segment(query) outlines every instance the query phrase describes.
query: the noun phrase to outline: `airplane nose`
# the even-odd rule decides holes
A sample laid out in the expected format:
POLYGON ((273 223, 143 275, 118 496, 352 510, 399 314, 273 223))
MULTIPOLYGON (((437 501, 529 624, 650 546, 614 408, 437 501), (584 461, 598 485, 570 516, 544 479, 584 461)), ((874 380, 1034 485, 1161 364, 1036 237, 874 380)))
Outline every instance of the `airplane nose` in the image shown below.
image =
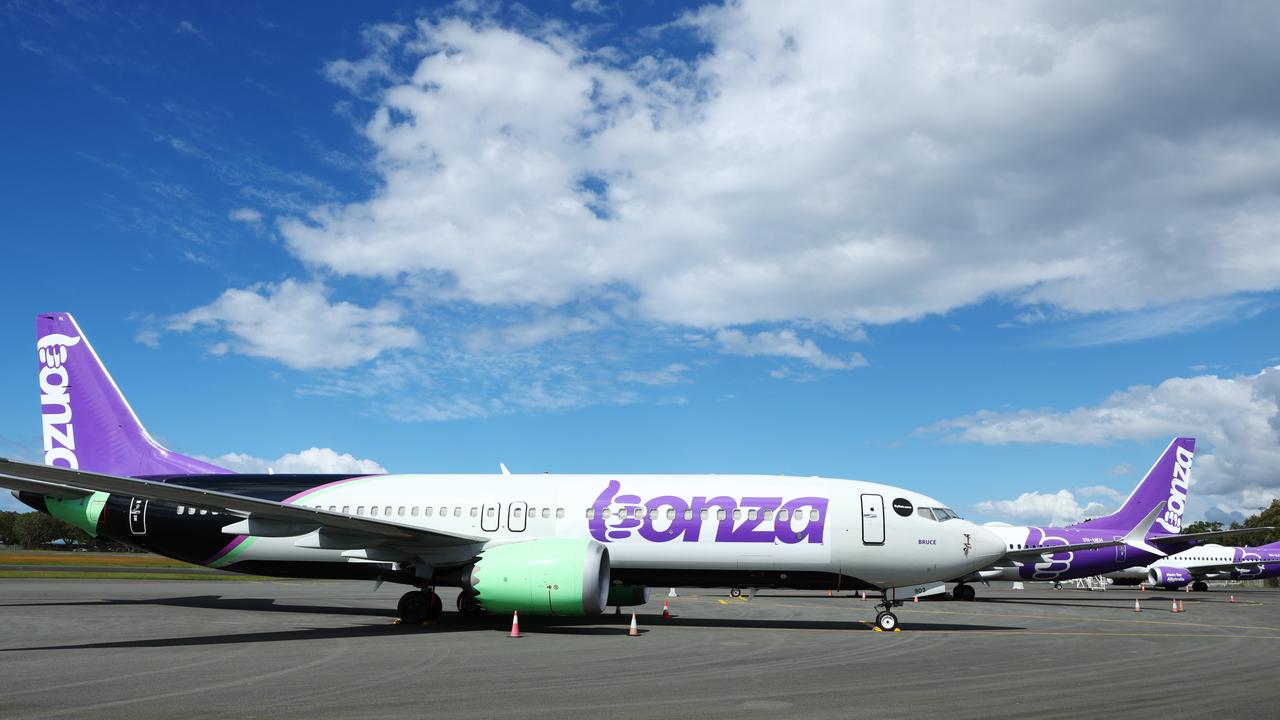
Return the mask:
POLYGON ((968 558, 973 561, 975 568, 985 567, 1005 556, 1005 543, 1001 538, 990 531, 969 521, 960 520, 961 525, 957 529, 966 536, 970 547, 968 558))

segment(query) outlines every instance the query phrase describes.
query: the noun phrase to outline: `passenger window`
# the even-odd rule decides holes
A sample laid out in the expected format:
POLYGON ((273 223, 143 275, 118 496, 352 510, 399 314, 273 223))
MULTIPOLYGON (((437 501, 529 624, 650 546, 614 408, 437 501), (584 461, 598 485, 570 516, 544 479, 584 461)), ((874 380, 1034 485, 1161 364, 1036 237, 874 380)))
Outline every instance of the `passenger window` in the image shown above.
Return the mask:
POLYGON ((486 507, 486 517, 490 518, 494 517, 495 511, 495 507, 486 507))
POLYGON ((709 511, 705 509, 700 511, 700 517, 699 519, 704 521, 708 519, 709 515, 709 511))
POLYGON ((176 514, 180 515, 184 513, 184 506, 177 506, 176 510, 176 514))
POLYGON ((448 515, 448 508, 446 507, 441 507, 439 511, 439 516, 442 517, 447 517, 448 515))
POLYGON ((549 519, 550 517, 550 508, 543 508, 542 511, 542 518, 545 519, 549 519))
POLYGON ((564 509, 559 507, 556 511, 556 519, 560 519, 564 518, 564 509))
POLYGON ((658 516, 658 512, 656 508, 648 510, 648 516, 650 520, 656 520, 658 516))
POLYGON ((365 510, 364 506, 357 506, 356 513, 358 515, 363 516, 364 514, 364 510, 365 510))
POLYGON ((813 521, 817 521, 821 520, 821 514, 819 510, 815 509, 810 512, 810 519, 813 521))
POLYGON ((479 509, 473 506, 470 510, 470 517, 475 518, 479 516, 479 509))
POLYGON ((779 521, 787 521, 789 513, 786 509, 780 509, 777 516, 779 521))
POLYGON ((590 520, 595 518, 595 514, 594 508, 588 508, 586 511, 586 518, 590 520))
POLYGON ((750 509, 748 512, 748 520, 757 520, 757 509, 750 509))
POLYGON ((345 514, 350 514, 350 506, 342 506, 342 510, 341 512, 345 514))
POLYGON ((726 519, 727 514, 725 509, 719 509, 717 512, 717 519, 722 521, 726 519))
POLYGON ((514 511, 514 515, 516 518, 520 518, 522 514, 522 513, 521 509, 517 508, 514 511))
POLYGON ((384 509, 384 516, 391 516, 393 512, 393 510, 392 506, 385 506, 384 509))
POLYGON ((611 512, 610 508, 605 507, 601 512, 601 518, 608 520, 611 516, 611 512))
POLYGON ((773 508, 766 508, 764 511, 764 520, 769 521, 773 519, 773 508))
POLYGON ((683 516, 685 520, 691 520, 692 518, 692 509, 688 509, 684 511, 683 516))
POLYGON ((419 514, 419 510, 418 506, 412 506, 410 509, 410 515, 413 517, 417 517, 419 514))
POLYGON ((206 509, 200 509, 199 512, 202 515, 206 515, 208 514, 208 510, 206 509))
POLYGON ((741 509, 734 509, 732 514, 733 520, 741 520, 741 509))
POLYGON ((455 517, 459 517, 459 519, 462 515, 462 508, 460 507, 455 507, 454 509, 453 516, 455 517))
POLYGON ((380 509, 376 506, 371 506, 370 509, 370 515, 376 517, 378 514, 378 509, 380 509))
POLYGON ((433 517, 434 508, 429 506, 423 509, 423 517, 433 517))
POLYGON ((667 511, 667 520, 674 520, 676 516, 676 512, 674 508, 669 508, 667 511))

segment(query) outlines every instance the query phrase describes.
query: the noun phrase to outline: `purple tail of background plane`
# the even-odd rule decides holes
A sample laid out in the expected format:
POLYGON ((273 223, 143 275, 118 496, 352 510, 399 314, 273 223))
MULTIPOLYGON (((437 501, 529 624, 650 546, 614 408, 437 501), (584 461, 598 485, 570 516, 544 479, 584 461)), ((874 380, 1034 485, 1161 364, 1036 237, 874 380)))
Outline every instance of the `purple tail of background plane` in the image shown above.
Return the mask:
POLYGON ((1158 503, 1168 503, 1150 530, 1151 535, 1177 534, 1181 531, 1183 514, 1186 504, 1191 465, 1194 454, 1195 438, 1178 437, 1173 440, 1119 509, 1113 514, 1084 522, 1082 526, 1103 528, 1127 531, 1137 526, 1158 503))
POLYGON ((66 313, 39 314, 36 320, 39 381, 44 458, 46 464, 124 476, 226 473, 230 471, 196 459, 172 452, 157 443, 144 428, 71 315, 66 313))

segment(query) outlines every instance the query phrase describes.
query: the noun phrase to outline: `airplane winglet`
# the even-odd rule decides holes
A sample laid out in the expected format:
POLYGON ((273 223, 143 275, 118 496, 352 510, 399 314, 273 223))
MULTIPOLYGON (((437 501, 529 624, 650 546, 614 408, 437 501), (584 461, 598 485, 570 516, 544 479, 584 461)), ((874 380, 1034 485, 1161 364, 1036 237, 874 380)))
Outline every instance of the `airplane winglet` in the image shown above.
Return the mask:
POLYGON ((1164 511, 1167 501, 1161 501, 1123 538, 1125 545, 1163 558, 1167 553, 1148 543, 1146 537, 1157 518, 1164 511))
POLYGON ((499 464, 501 471, 504 476, 511 475, 511 473, 505 464, 500 462, 499 464))

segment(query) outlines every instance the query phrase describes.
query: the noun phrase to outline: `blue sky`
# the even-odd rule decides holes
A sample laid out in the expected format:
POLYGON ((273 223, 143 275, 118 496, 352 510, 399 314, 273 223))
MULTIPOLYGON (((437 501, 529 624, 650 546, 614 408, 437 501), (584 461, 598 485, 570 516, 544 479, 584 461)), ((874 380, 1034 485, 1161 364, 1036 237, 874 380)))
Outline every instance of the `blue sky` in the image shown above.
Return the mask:
POLYGON ((1280 354, 1276 302, 1280 279, 1280 103, 1274 81, 1280 12, 1265 6, 1180 7, 1034 4, 931 8, 896 3, 774 4, 563 3, 139 5, 16 1, 0 10, 8 111, 0 115, 5 284, 0 289, 0 453, 39 458, 32 316, 53 309, 73 312, 150 430, 172 448, 239 468, 491 472, 500 460, 516 471, 780 473, 864 478, 926 491, 981 520, 1065 521, 1115 505, 1175 433, 1199 437, 1191 515, 1235 518, 1280 495, 1280 354))

